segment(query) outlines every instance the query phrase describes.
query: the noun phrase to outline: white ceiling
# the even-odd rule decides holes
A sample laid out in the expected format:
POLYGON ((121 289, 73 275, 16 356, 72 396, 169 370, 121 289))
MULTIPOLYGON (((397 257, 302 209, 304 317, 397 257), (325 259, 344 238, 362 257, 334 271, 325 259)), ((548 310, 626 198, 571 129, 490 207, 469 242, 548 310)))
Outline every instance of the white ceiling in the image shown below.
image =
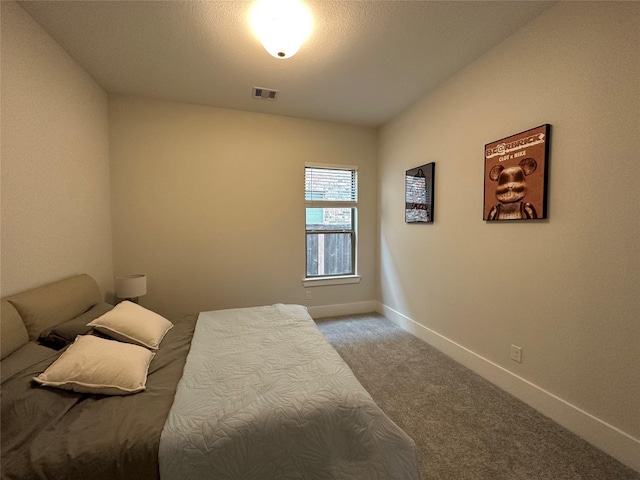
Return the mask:
POLYGON ((419 98, 550 7, 555 2, 523 1, 306 1, 314 17, 314 31, 295 57, 282 60, 270 57, 247 25, 251 1, 171 1, 27 1, 19 3, 107 92, 171 100, 196 104, 371 126, 381 125, 419 98), (252 99, 252 86, 280 90, 276 102, 252 99))

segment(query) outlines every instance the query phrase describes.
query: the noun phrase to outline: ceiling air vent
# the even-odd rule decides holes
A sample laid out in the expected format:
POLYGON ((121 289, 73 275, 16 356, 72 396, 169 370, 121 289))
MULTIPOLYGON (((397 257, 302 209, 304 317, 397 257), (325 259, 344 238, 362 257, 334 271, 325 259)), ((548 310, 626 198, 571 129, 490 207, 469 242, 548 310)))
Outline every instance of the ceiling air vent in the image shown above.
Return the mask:
POLYGON ((258 99, 266 100, 275 101, 279 92, 277 90, 273 90, 260 87, 253 87, 253 98, 258 99))

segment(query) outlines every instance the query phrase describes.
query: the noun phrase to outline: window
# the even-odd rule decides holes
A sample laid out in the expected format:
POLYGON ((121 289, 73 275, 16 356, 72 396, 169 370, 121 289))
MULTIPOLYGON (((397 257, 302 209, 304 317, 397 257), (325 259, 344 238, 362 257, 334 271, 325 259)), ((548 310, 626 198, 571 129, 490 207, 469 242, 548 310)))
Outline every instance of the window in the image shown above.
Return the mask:
POLYGON ((356 274, 356 229, 357 207, 357 167, 325 166, 305 166, 306 238, 306 278, 352 275, 356 274))

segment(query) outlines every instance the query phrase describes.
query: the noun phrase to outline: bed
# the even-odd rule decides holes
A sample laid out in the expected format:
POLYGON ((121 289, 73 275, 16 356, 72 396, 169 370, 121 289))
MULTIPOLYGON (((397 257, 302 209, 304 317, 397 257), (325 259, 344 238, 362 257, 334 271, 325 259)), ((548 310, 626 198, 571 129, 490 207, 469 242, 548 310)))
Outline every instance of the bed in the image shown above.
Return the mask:
MULTIPOLYGON (((330 344, 324 338, 303 306, 277 305, 203 312, 173 320, 155 343, 104 325, 103 319, 115 317, 127 301, 114 308, 103 301, 95 281, 87 275, 78 275, 2 300, 1 426, 3 479, 186 479, 419 479, 414 442, 380 410, 330 344), (76 390, 78 383, 55 384, 53 372, 60 365, 71 362, 79 370, 118 368, 118 360, 130 371, 144 371, 144 378, 124 387, 103 381, 76 390), (113 350, 99 358, 103 345, 127 351, 113 350), (85 356, 73 357, 80 349, 81 341, 86 343, 85 356)), ((128 306, 140 315, 126 325, 146 324, 144 318, 158 314, 128 306)))

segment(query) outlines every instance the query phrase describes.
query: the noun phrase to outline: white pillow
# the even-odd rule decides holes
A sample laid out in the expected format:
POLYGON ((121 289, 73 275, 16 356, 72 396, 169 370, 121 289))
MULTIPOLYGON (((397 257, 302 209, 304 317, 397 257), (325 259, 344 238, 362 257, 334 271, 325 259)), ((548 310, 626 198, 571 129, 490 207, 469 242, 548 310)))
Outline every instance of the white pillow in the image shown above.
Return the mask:
POLYGON ((158 314, 129 301, 123 301, 108 312, 87 324, 103 334, 124 342, 137 344, 154 350, 158 349, 161 342, 167 332, 173 325, 170 321, 158 314))
POLYGON ((80 393, 89 393, 109 395, 127 395, 145 390, 149 365, 155 354, 147 349, 139 346, 102 338, 90 335, 76 336, 76 339, 59 358, 42 373, 33 379, 42 385, 74 391, 80 393))

